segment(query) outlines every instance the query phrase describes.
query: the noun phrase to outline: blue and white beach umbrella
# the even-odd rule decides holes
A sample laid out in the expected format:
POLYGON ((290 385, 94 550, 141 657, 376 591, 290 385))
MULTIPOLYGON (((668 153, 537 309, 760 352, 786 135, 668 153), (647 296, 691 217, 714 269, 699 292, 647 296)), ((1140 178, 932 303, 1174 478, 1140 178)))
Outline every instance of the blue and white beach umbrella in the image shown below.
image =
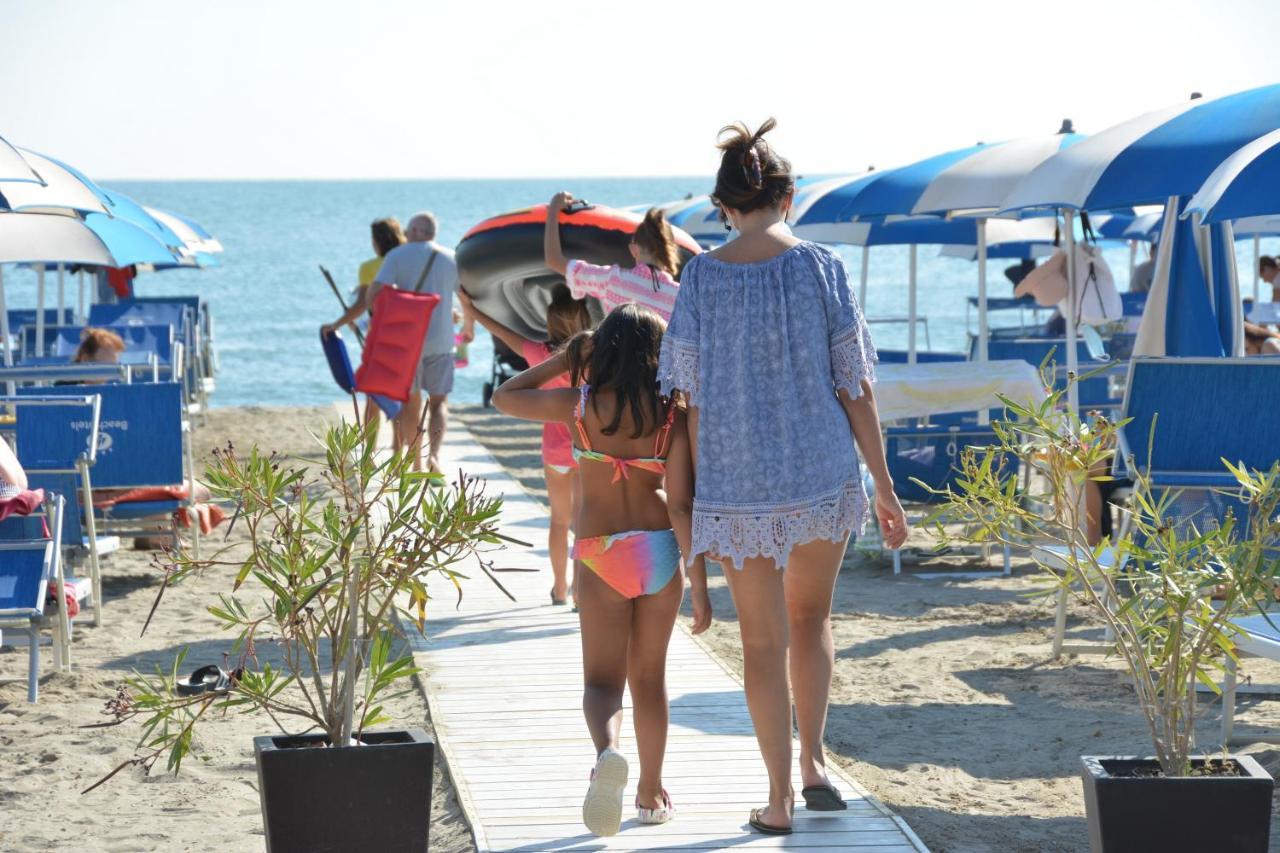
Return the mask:
POLYGON ((1187 206, 1187 214, 1199 214, 1204 222, 1209 223, 1259 216, 1280 214, 1280 138, 1280 130, 1274 130, 1245 145, 1222 161, 1190 200, 1187 206))
POLYGON ((74 211, 84 213, 110 214, 107 205, 96 185, 83 176, 52 159, 25 149, 16 149, 27 164, 40 175, 44 182, 34 182, 24 179, 10 180, 0 176, 0 210, 48 212, 74 211))
POLYGON ((1156 252, 1156 267, 1134 350, 1135 355, 1220 357, 1243 354, 1242 311, 1236 275, 1232 228, 1229 222, 1200 227, 1197 216, 1185 217, 1186 199, 1172 201, 1166 208, 1161 233, 1167 236, 1159 240, 1156 252))
POLYGON ((1012 190, 1001 206, 1008 211, 1039 207, 1079 210, 1103 210, 1142 204, 1164 204, 1170 197, 1194 195, 1221 163, 1244 146, 1280 127, 1280 85, 1272 85, 1216 98, 1191 100, 1126 121, 1093 135, 1042 163, 1012 190))
POLYGON ((0 182, 19 182, 43 184, 44 180, 39 174, 15 147, 0 137, 0 182))

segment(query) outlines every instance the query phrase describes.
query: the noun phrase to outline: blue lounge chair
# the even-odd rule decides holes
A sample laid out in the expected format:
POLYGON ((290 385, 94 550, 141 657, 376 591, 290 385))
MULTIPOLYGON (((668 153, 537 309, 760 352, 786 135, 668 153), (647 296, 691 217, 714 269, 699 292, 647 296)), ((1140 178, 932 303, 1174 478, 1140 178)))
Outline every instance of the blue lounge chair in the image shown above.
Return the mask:
POLYGON ((98 393, 86 394, 86 388, 80 386, 74 394, 46 394, 0 397, 0 405, 16 409, 16 449, 32 487, 61 495, 64 502, 60 535, 64 557, 72 567, 88 565, 94 626, 99 626, 103 623, 101 558, 119 549, 119 537, 99 536, 97 521, 93 514, 83 512, 82 499, 91 505, 93 490, 90 470, 96 461, 101 398, 98 393), (84 429, 88 430, 82 442, 62 444, 61 453, 49 446, 49 435, 71 436, 84 429))
MULTIPOLYGON (((886 458, 896 493, 904 505, 925 507, 945 500, 929 489, 943 490, 956 485, 960 472, 959 468, 960 456, 966 447, 989 447, 996 443, 995 433, 990 426, 977 424, 977 413, 967 413, 968 422, 957 421, 939 425, 889 427, 884 430, 886 458)), ((1016 454, 1005 454, 1002 460, 1009 477, 1017 476, 1019 464, 1016 454)), ((1011 573, 1011 554, 1007 545, 1003 550, 1003 573, 1011 573)), ((901 551, 893 551, 893 574, 901 574, 901 551)))
MULTIPOLYGON (((90 309, 89 325, 172 325, 186 354, 199 354, 202 348, 200 341, 199 302, 195 298, 167 297, 162 300, 136 299, 110 305, 95 305, 90 309)), ((188 358, 183 378, 184 396, 189 413, 203 413, 207 406, 206 386, 199 375, 194 358, 188 358)))
POLYGON ((58 595, 56 612, 50 614, 46 608, 50 583, 65 589, 60 554, 59 532, 61 528, 62 502, 60 496, 50 496, 45 503, 51 537, 29 537, 30 526, 22 523, 0 524, 0 630, 15 631, 24 636, 29 646, 27 682, 29 703, 38 701, 39 657, 42 630, 50 629, 55 669, 63 669, 69 666, 70 623, 64 595, 58 595))
MULTIPOLYGON (((1010 359, 1023 360, 1038 368, 1048 359, 1054 364, 1057 387, 1064 387, 1067 379, 1066 358, 1066 340, 1059 338, 993 338, 988 344, 988 356, 989 360, 1010 359)), ((1079 381, 1079 401, 1083 409, 1093 408, 1112 409, 1117 407, 1120 401, 1113 391, 1110 376, 1105 372, 1079 381)), ((1115 366, 1114 362, 1096 359, 1085 340, 1077 340, 1077 358, 1081 375, 1091 373, 1102 367, 1115 366)), ((972 345, 970 358, 976 361, 976 340, 972 345)))
MULTIPOLYGON (((93 394, 101 397, 100 418, 92 477, 92 489, 131 489, 183 485, 190 479, 194 466, 183 409, 182 388, 177 382, 93 386, 93 394)), ((192 520, 193 547, 199 555, 199 527, 195 520, 193 493, 184 500, 171 499, 119 504, 108 509, 94 509, 100 531, 124 537, 166 535, 178 542, 175 525, 159 526, 154 518, 170 516, 179 509, 187 506, 192 520)), ((30 442, 21 450, 35 460, 38 468, 60 467, 66 459, 75 457, 90 440, 91 424, 85 419, 54 429, 32 428, 30 442)), ((66 386, 47 389, 20 389, 19 395, 51 395, 84 396, 86 388, 66 386)), ((45 417, 54 417, 43 410, 35 410, 45 417)))
MULTIPOLYGON (((917 351, 916 356, 917 363, 961 362, 966 360, 966 356, 962 353, 923 351, 917 351)), ((909 362, 909 354, 907 350, 889 350, 881 349, 876 351, 880 363, 893 364, 905 364, 909 362)))

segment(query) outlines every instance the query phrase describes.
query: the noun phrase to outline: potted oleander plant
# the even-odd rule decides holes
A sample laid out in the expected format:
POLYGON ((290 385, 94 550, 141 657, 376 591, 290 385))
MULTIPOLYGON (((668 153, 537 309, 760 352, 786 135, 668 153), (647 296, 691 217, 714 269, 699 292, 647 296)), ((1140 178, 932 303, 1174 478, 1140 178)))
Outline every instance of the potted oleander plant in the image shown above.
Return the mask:
POLYGON ((501 587, 483 553, 487 547, 511 541, 497 531, 501 500, 487 495, 482 482, 464 476, 447 486, 440 475, 412 472, 407 455, 377 453, 375 425, 346 424, 330 428, 322 441, 324 462, 312 468, 253 448, 245 456, 229 445, 216 452, 204 478, 217 499, 236 505, 233 523, 246 526, 248 542, 201 561, 182 551, 169 567, 165 586, 216 567, 235 567, 234 582, 208 609, 237 639, 226 667, 206 666, 186 675, 182 653, 168 672, 135 673, 108 706, 116 721, 141 720, 140 752, 106 778, 133 764, 149 770, 162 758, 174 774, 191 752, 200 721, 224 709, 262 712, 281 732, 253 739, 267 848, 272 853, 322 850, 424 851, 428 849, 434 744, 420 728, 390 729, 386 701, 411 687, 409 680, 417 673, 402 624, 422 633, 437 582, 452 596, 462 596, 465 567, 472 566, 501 587))
POLYGON ((1280 563, 1280 469, 1253 471, 1223 461, 1237 484, 1221 496, 1238 509, 1213 519, 1183 516, 1177 494, 1154 486, 1141 472, 1134 477, 1124 532, 1091 548, 1086 541, 1083 493, 1090 479, 1106 481, 1120 426, 1094 413, 1078 418, 1062 409, 1063 389, 1036 406, 1022 406, 1005 399, 1006 418, 993 424, 996 446, 963 450, 956 485, 944 492, 935 527, 940 537, 1027 547, 1054 588, 1064 584, 1108 630, 1113 654, 1125 665, 1138 710, 1150 733, 1149 755, 1082 756, 1082 779, 1092 851, 1193 850, 1267 851, 1274 781, 1250 756, 1201 750, 1195 726, 1221 705, 1197 691, 1198 684, 1218 695, 1226 659, 1238 659, 1236 618, 1262 612, 1275 599, 1280 563), (1035 471, 1024 483, 1002 465, 1011 453, 1035 471))

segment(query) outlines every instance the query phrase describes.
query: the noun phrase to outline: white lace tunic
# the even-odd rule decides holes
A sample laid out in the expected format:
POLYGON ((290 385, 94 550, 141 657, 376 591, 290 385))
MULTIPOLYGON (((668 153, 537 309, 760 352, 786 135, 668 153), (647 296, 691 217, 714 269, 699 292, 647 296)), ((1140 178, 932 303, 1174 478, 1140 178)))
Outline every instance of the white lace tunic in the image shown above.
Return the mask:
POLYGON ((659 375, 664 392, 681 389, 698 412, 698 456, 692 540, 694 552, 719 556, 741 569, 744 559, 765 556, 783 568, 793 546, 820 539, 836 541, 861 530, 869 511, 850 425, 835 393, 841 388, 859 397, 862 379, 874 380, 875 351, 839 255, 817 244, 802 243, 771 259, 751 264, 726 263, 702 254, 685 266, 675 307, 662 347, 659 375))

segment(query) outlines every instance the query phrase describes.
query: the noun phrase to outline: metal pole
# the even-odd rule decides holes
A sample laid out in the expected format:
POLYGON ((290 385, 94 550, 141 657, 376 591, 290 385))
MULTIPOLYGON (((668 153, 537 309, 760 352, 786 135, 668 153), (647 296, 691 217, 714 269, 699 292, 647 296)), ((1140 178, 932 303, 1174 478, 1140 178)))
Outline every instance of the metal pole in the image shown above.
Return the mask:
POLYGON ((909 295, 908 318, 908 363, 913 365, 917 362, 916 349, 917 290, 917 247, 914 243, 909 246, 909 295))
POLYGON ((44 337, 44 309, 45 287, 45 265, 39 263, 36 267, 37 277, 37 298, 35 354, 41 357, 44 353, 43 347, 44 337))
MULTIPOLYGON (((13 365, 13 358, 11 348, 10 327, 5 296, 3 273, 4 268, 0 267, 0 339, 2 339, 4 348, 3 357, 4 366, 9 367, 13 365)), ((12 388, 6 393, 13 394, 12 388)))
POLYGON ((1255 304, 1259 303, 1260 297, 1260 236, 1256 233, 1253 237, 1253 299, 1255 304))
POLYGON ((1129 289, 1132 290, 1132 285, 1134 274, 1136 267, 1137 245, 1137 241, 1130 241, 1129 246, 1130 251, 1129 256, 1129 289))
POLYGON ((859 298, 859 304, 864 314, 866 313, 866 306, 869 268, 869 246, 863 246, 862 249, 860 279, 859 298))
MULTIPOLYGON (((986 220, 978 219, 976 224, 977 238, 979 336, 978 362, 988 362, 989 333, 987 281, 986 277, 987 265, 986 220)), ((979 423, 984 426, 989 423, 989 409, 984 407, 979 414, 979 423)))
POLYGON ((979 339, 978 360, 984 362, 988 360, 989 327, 988 322, 987 269, 987 249, 985 229, 986 219, 978 219, 977 224, 977 240, 979 339))
POLYGON ((78 271, 78 303, 77 320, 79 324, 84 324, 86 320, 85 305, 85 273, 83 267, 78 271))
POLYGON ((59 263, 56 268, 57 272, 57 312, 55 325, 62 325, 65 321, 64 315, 65 303, 65 273, 63 264, 59 263))
POLYGON ((1077 331, 1076 321, 1077 306, 1075 264, 1074 211, 1067 208, 1064 212, 1064 223, 1068 289, 1066 304, 1066 361, 1069 385, 1068 390, 1068 406, 1072 413, 1079 414, 1079 394, 1078 385, 1070 379, 1078 374, 1077 331))

